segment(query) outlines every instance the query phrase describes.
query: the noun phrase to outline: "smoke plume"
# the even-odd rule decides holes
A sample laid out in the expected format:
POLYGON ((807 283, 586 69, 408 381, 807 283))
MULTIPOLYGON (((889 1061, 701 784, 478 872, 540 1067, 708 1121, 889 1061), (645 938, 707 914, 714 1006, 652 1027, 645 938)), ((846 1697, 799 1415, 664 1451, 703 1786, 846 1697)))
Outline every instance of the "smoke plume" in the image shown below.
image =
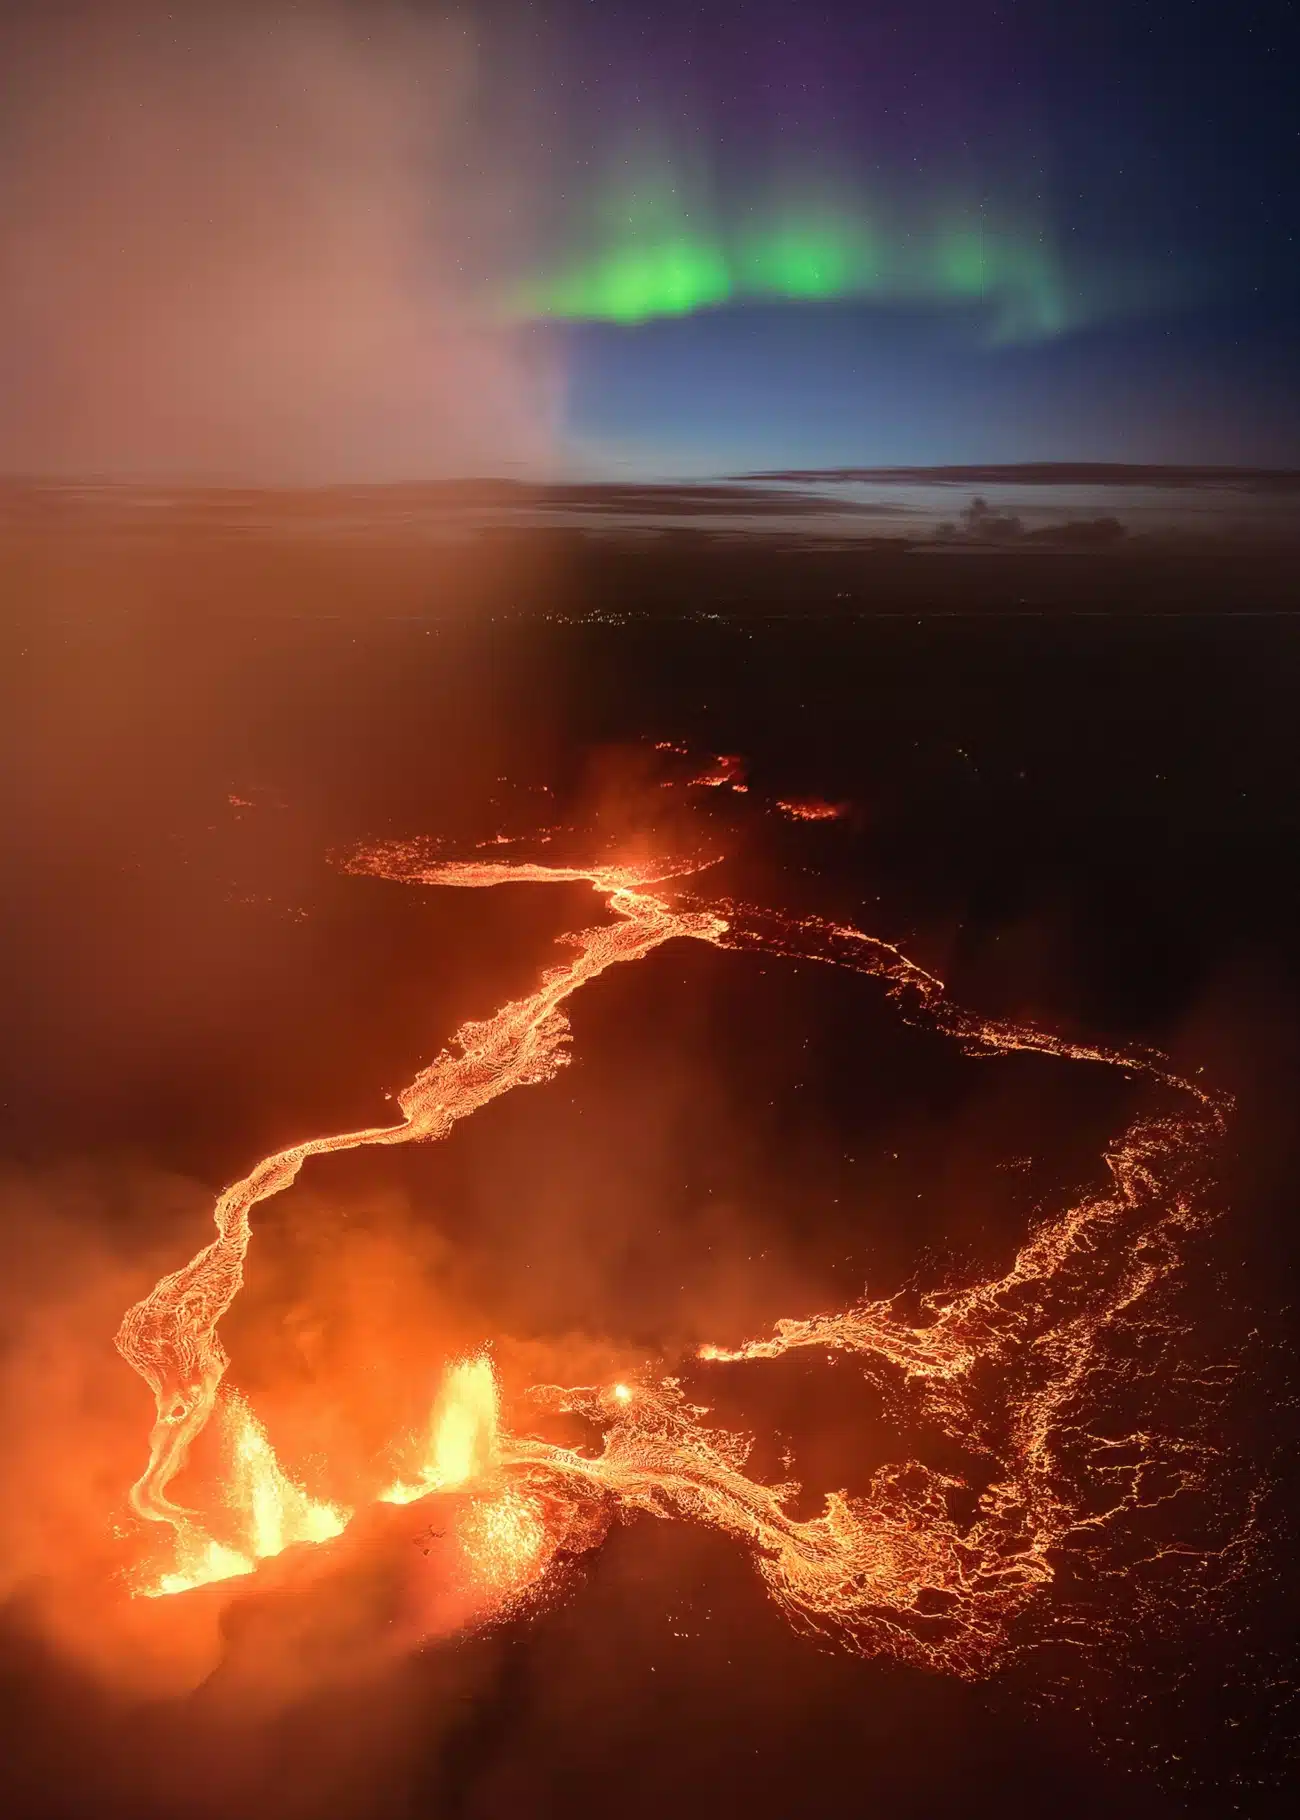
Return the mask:
POLYGON ((492 321, 488 302, 518 199, 507 122, 478 115, 474 46, 464 26, 387 3, 363 7, 341 0, 166 8, 147 0, 62 0, 22 8, 0 25, 0 52, 10 77, 0 143, 0 338, 8 404, 0 431, 0 469, 25 473, 305 481, 408 479, 537 462, 546 452, 552 388, 539 356, 492 321))

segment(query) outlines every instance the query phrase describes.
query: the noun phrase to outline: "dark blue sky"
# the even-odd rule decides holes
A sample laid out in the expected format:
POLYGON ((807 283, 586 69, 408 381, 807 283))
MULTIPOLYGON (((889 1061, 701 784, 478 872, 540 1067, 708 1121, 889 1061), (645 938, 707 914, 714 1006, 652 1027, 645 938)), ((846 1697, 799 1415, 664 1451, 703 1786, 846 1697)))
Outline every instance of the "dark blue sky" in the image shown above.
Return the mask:
POLYGON ((852 462, 1062 459, 1290 461, 1300 457, 1296 347, 1300 33, 1294 8, 1268 0, 1101 0, 1067 7, 1056 0, 717 0, 703 7, 672 0, 548 0, 488 8, 483 29, 502 88, 525 94, 526 129, 538 176, 527 250, 527 307, 566 348, 568 430, 594 463, 672 469, 852 462))

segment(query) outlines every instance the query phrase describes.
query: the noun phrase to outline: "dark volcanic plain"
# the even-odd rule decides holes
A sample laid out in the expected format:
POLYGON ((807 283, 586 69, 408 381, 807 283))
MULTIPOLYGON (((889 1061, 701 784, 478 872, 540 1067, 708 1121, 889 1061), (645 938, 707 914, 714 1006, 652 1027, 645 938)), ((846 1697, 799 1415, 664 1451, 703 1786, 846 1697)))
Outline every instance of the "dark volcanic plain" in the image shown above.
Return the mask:
MULTIPOLYGON (((17 1816, 438 1815, 821 1815, 1282 1813, 1296 1730, 1293 1353, 1300 1062, 1300 560, 1288 539, 1208 532, 1067 543, 794 537, 773 521, 748 533, 494 525, 431 533, 411 501, 306 503, 250 494, 133 501, 32 491, 8 495, 0 570, 0 1147, 6 1448, 0 1718, 7 1811, 17 1816), (1260 1488, 1258 1546, 1216 1618, 1024 1661, 994 1683, 969 1685, 846 1655, 786 1629, 744 1557, 722 1538, 645 1519, 618 1529, 547 1610, 261 1710, 230 1700, 221 1668, 197 1695, 137 1697, 66 1650, 40 1616, 53 1536, 142 1464, 149 1400, 110 1346, 125 1301, 201 1243, 213 1191, 278 1143, 367 1120, 467 1019, 529 988, 559 932, 592 917, 584 891, 423 894, 342 875, 329 859, 361 839, 428 834, 452 853, 553 825, 628 835, 646 823, 730 855, 718 877, 750 899, 855 920, 943 975, 960 1002, 1113 1043, 1153 1043, 1239 1096, 1217 1190, 1224 1212, 1190 1257, 1180 1307, 1188 1364, 1233 1363, 1220 1440, 1260 1488), (659 790, 654 742, 744 756, 751 794, 659 790), (840 822, 791 825, 763 805, 811 795, 851 806, 840 822), (123 1418, 137 1424, 139 1460, 86 1442, 123 1418)), ((371 1373, 396 1430, 418 1421, 430 1379, 398 1384, 367 1294, 391 1311, 407 1258, 447 1317, 447 1346, 509 1335, 506 1358, 675 1359, 706 1336, 734 1341, 790 1315, 996 1265, 1043 1204, 1091 1179, 1123 1105, 1073 1078, 966 1063, 900 1030, 867 983, 672 947, 574 1001, 575 1065, 552 1086, 512 1095, 435 1148, 334 1159, 265 1211, 227 1332, 232 1380, 300 1424, 340 1373, 371 1373)), ((893 1456, 870 1400, 792 1369, 765 1385, 709 1385, 720 1419, 780 1433, 815 1492, 893 1456)), ((296 1468, 338 1440, 326 1407, 296 1468)))

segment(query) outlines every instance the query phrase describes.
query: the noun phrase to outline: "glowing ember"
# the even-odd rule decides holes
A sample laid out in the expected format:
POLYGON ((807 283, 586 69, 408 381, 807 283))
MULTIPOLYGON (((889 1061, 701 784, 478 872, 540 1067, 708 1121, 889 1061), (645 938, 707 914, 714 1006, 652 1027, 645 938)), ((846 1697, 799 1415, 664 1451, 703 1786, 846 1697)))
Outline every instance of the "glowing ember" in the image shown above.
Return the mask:
POLYGON ((710 768, 690 780, 690 787, 727 788, 742 794, 747 793, 748 785, 745 780, 745 763, 738 755, 723 755, 716 758, 710 768))
POLYGON ((817 798, 799 799, 778 799, 774 807, 789 819, 812 822, 842 819, 846 812, 844 804, 833 804, 817 798))
POLYGON ((510 1488, 497 1497, 477 1502, 459 1532, 460 1545, 474 1560, 481 1581, 490 1588, 502 1591, 517 1589, 533 1580, 539 1562, 548 1552, 549 1537, 543 1505, 519 1491, 510 1488))
MULTIPOLYGON (((137 1510, 176 1529, 176 1567, 155 1589, 165 1593, 239 1574, 293 1542, 337 1536, 349 1514, 315 1502, 280 1469, 264 1433, 238 1397, 217 1398, 226 1362, 215 1328, 240 1287, 252 1208, 289 1185, 310 1155, 435 1138, 513 1087, 549 1081, 567 1058, 566 999, 605 971, 680 938, 821 962, 879 978, 902 1009, 982 1056, 1028 1051, 1141 1075, 1166 1104, 1133 1123, 1107 1151, 1107 1187, 1043 1218, 1004 1274, 961 1290, 926 1295, 914 1320, 886 1300, 779 1322, 773 1337, 701 1348, 701 1363, 747 1365, 803 1347, 850 1354, 921 1417, 983 1461, 978 1487, 915 1460, 880 1467, 863 1496, 831 1491, 820 1514, 800 1521, 789 1513, 795 1486, 768 1485, 746 1475, 747 1440, 709 1426, 675 1381, 533 1391, 535 1405, 581 1415, 604 1431, 598 1453, 514 1436, 502 1421, 497 1382, 486 1357, 461 1360, 446 1373, 418 1464, 379 1496, 398 1505, 459 1487, 469 1495, 456 1543, 485 1603, 504 1611, 547 1575, 559 1552, 594 1546, 612 1513, 638 1511, 710 1524, 748 1545, 772 1594, 789 1615, 858 1648, 965 1674, 987 1673, 1013 1646, 1012 1623, 1051 1588, 1066 1550, 1088 1554, 1125 1514, 1149 1502, 1145 1486, 1161 1470, 1166 1487, 1194 1482, 1198 1460, 1189 1443, 1145 1431, 1116 1437, 1110 1388, 1124 1377, 1124 1335, 1159 1332, 1149 1293, 1178 1264, 1180 1240, 1198 1219, 1198 1174, 1206 1146, 1222 1132, 1226 1103, 1171 1073, 1159 1058, 1064 1041, 1034 1028, 982 1020, 950 1003, 939 980, 869 933, 811 918, 795 922, 737 903, 694 904, 675 886, 691 865, 553 866, 511 861, 439 862, 418 845, 389 844, 354 854, 351 872, 427 886, 486 888, 502 883, 591 883, 615 920, 568 937, 572 958, 544 974, 536 992, 459 1031, 455 1042, 400 1095, 401 1123, 311 1139, 268 1157, 217 1201, 217 1238, 126 1315, 117 1345, 154 1390, 157 1409, 147 1469, 132 1492, 137 1510), (220 1408, 229 1460, 225 1541, 215 1540, 168 1497, 170 1484, 214 1408, 220 1408)), ((739 761, 726 759, 698 782, 737 785, 739 761)))

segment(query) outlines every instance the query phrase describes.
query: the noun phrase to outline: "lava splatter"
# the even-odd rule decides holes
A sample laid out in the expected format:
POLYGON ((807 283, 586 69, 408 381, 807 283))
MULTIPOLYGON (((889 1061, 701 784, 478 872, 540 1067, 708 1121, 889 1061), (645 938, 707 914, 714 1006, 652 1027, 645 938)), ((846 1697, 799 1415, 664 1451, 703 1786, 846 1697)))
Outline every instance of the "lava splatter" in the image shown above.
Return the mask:
MULTIPOLYGON (((216 1329, 241 1285, 253 1207, 290 1185, 307 1158, 353 1148, 433 1140, 513 1087, 548 1082, 568 1058, 567 999, 607 971, 679 938, 821 963, 878 978, 902 1011, 982 1056, 1027 1051, 1143 1077, 1161 1107, 1141 1115, 1107 1147, 1105 1186, 1042 1218, 1001 1276, 926 1296, 912 1319, 888 1299, 781 1320, 772 1336, 702 1347, 695 1368, 745 1365, 803 1348, 851 1355, 984 1464, 979 1492, 915 1459, 880 1467, 862 1497, 832 1491, 815 1517, 792 1516, 794 1486, 768 1484, 746 1474, 747 1438, 710 1426, 677 1379, 531 1392, 534 1406, 582 1414, 604 1433, 599 1451, 568 1448, 510 1432, 486 1358, 453 1367, 431 1419, 426 1456, 413 1473, 375 1496, 406 1504, 450 1488, 479 1487, 462 1545, 503 1607, 546 1576, 567 1533, 591 1547, 614 1515, 639 1511, 711 1525, 748 1546, 772 1595, 789 1615, 852 1647, 969 1676, 990 1671, 1015 1647, 1017 1619, 1050 1599, 1064 1551, 1094 1552, 1126 1517, 1196 1480, 1200 1458, 1186 1437, 1114 1432, 1104 1391, 1123 1375, 1126 1335, 1158 1318, 1152 1292, 1178 1265, 1185 1236, 1204 1218, 1207 1153, 1223 1131, 1228 1101, 1175 1074, 1159 1056, 1068 1041, 1033 1027, 980 1019, 950 1001, 941 981, 890 944, 850 926, 697 897, 687 889, 701 862, 559 865, 509 860, 440 861, 421 843, 385 843, 350 855, 351 873, 429 887, 483 889, 506 883, 591 884, 613 919, 565 938, 573 957, 544 973, 536 991, 459 1030, 453 1043, 399 1095, 401 1122, 310 1139, 268 1156, 217 1200, 217 1238, 127 1313, 117 1346, 153 1389, 157 1406, 147 1467, 132 1493, 139 1514, 175 1527, 177 1568, 151 1590, 165 1592, 240 1573, 291 1540, 324 1540, 342 1530, 348 1514, 312 1502, 281 1470, 246 1406, 220 1392, 227 1361, 216 1329), (244 1548, 214 1543, 198 1516, 171 1501, 170 1485, 215 1409, 233 1433, 229 1503, 243 1514, 244 1548)), ((739 761, 725 760, 699 781, 735 784, 739 761)))

